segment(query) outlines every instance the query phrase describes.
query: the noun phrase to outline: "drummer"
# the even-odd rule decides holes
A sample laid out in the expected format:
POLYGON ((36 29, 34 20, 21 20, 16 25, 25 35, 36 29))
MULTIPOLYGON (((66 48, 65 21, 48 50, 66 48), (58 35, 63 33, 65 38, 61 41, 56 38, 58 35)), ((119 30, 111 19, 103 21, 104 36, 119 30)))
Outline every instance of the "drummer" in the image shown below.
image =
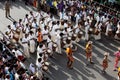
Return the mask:
POLYGON ((41 45, 40 43, 38 47, 37 48, 37 60, 40 56, 39 55, 44 53, 46 50, 46 49, 45 45, 41 43, 41 45))
POLYGON ((102 24, 99 20, 99 22, 95 24, 95 32, 94 36, 95 40, 100 40, 101 38, 101 30, 102 24), (97 33, 97 31, 98 31, 98 32, 97 33))
POLYGON ((17 28, 21 30, 25 27, 24 26, 22 22, 22 19, 19 19, 19 22, 17 24, 17 28))
POLYGON ((29 24, 30 22, 29 16, 30 15, 26 14, 24 19, 23 22, 25 24, 29 24))
POLYGON ((49 50, 50 48, 51 52, 52 50, 51 55, 53 55, 53 47, 52 49, 53 43, 51 39, 51 35, 48 35, 47 42, 47 46, 49 50))
MULTIPOLYGON (((109 31, 112 31, 112 24, 110 20, 107 22, 106 23, 106 30, 105 35, 108 36, 109 36, 109 31)), ((111 33, 111 35, 112 35, 112 34, 111 33)))
MULTIPOLYGON (((75 30, 75 34, 78 34, 76 35, 81 34, 82 35, 81 27, 82 28, 80 21, 79 23, 78 21, 78 25, 77 23, 74 29, 75 30)), ((76 42, 79 42, 80 40, 81 39, 77 36, 76 42)))
POLYGON ((15 32, 17 26, 17 22, 15 20, 11 25, 11 30, 12 28, 15 32))
POLYGON ((29 45, 30 53, 34 53, 35 51, 35 47, 36 49, 35 44, 35 40, 36 38, 33 32, 31 31, 30 30, 29 37, 29 45))
POLYGON ((25 34, 29 34, 30 30, 29 24, 27 23, 23 29, 23 31, 25 34))
POLYGON ((12 29, 10 25, 6 26, 8 27, 6 31, 7 35, 8 33, 9 38, 11 38, 12 39, 14 34, 14 30, 12 29))
POLYGON ((43 62, 42 58, 38 58, 37 61, 36 65, 37 65, 38 68, 41 69, 44 61, 43 62))
POLYGON ((89 34, 88 34, 90 26, 89 24, 89 20, 87 19, 85 22, 85 40, 88 41, 89 39, 89 34))
POLYGON ((114 38, 118 40, 120 40, 120 22, 118 22, 117 26, 117 30, 115 35, 114 38))
POLYGON ((114 71, 116 71, 118 67, 118 63, 120 60, 120 47, 118 47, 118 51, 114 53, 115 57, 115 62, 114 67, 114 71))
POLYGON ((25 34, 25 37, 22 38, 22 44, 24 48, 24 52, 27 58, 30 58, 29 50, 28 43, 29 39, 28 38, 28 34, 25 34))
POLYGON ((47 26, 44 26, 43 30, 42 31, 43 36, 43 40, 47 40, 48 36, 48 31, 49 33, 47 26))
POLYGON ((61 45, 61 37, 59 32, 56 32, 56 36, 55 43, 57 43, 58 49, 58 51, 57 49, 58 54, 62 54, 61 45))
POLYGON ((39 24, 36 19, 33 19, 32 26, 33 28, 33 32, 36 33, 37 28, 38 30, 39 24))
POLYGON ((37 10, 35 17, 39 23, 40 20, 43 16, 42 11, 40 9, 38 12, 37 10))
POLYGON ((33 12, 31 10, 30 13, 29 17, 28 17, 30 22, 34 22, 33 21, 35 18, 35 16, 33 12))

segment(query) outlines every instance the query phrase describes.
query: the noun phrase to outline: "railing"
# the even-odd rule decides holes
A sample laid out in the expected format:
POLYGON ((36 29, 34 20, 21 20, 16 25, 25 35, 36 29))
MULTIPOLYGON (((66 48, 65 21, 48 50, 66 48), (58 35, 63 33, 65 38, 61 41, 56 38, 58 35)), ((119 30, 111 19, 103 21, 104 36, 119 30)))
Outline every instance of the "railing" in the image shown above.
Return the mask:
MULTIPOLYGON (((6 46, 5 45, 1 40, 0 43, 2 43, 5 47, 10 53, 14 58, 15 56, 10 49, 6 46)), ((44 74, 43 78, 44 76, 49 78, 50 80, 54 80, 49 76, 51 75, 49 75, 45 72, 42 73, 44 74)), ((3 37, 10 42, 12 41, 6 37, 2 32, 1 30, 0 33, 1 35, 2 33, 2 37, 3 37)), ((35 65, 35 68, 38 68, 36 64, 31 62, 32 61, 27 60, 28 63, 31 63, 35 65)), ((19 50, 20 50, 25 57, 27 56, 23 53, 23 51, 19 49, 18 49, 16 45, 12 44, 13 45, 19 50)), ((26 69, 29 71, 28 64, 27 66, 24 62, 23 64, 24 64, 26 69)), ((34 60, 31 56, 30 58, 34 61, 34 60)), ((18 59, 17 57, 18 61, 21 61, 18 59)))

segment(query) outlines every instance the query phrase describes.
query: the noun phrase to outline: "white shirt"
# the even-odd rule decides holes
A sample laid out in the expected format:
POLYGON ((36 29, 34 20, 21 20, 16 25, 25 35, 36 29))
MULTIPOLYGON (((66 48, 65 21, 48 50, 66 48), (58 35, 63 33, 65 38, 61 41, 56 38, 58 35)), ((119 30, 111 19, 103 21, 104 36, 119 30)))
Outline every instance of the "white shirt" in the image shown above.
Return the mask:
POLYGON ((37 12, 35 17, 37 17, 38 21, 42 16, 41 12, 37 12))
POLYGON ((31 13, 28 17, 30 22, 32 22, 35 17, 34 14, 32 16, 31 13))
POLYGON ((35 72, 35 68, 33 64, 31 62, 29 66, 30 71, 34 74, 35 72))
POLYGON ((34 21, 32 24, 32 27, 37 28, 39 24, 38 23, 38 22, 35 23, 34 21))
POLYGON ((29 18, 24 18, 23 22, 26 26, 27 23, 29 23, 29 18))
POLYGON ((28 42, 28 38, 22 38, 22 42, 28 42))
POLYGON ((16 30, 16 26, 13 24, 11 24, 11 29, 16 30))

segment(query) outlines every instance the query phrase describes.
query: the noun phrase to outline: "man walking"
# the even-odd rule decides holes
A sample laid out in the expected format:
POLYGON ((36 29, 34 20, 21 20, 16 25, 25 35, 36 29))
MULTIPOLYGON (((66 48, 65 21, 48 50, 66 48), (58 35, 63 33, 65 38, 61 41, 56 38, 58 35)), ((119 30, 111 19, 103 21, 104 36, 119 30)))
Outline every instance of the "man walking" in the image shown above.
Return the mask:
POLYGON ((9 0, 7 0, 5 3, 5 12, 6 18, 9 17, 10 17, 10 4, 9 0))

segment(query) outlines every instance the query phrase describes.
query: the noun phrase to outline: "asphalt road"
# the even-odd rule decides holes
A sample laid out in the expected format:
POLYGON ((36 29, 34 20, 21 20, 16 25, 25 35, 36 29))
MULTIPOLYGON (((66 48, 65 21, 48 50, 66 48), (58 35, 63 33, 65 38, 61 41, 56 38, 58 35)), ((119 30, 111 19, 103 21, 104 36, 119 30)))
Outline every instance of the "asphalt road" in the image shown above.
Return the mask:
MULTIPOLYGON (((98 41, 92 39, 93 43, 93 60, 95 64, 91 64, 88 66, 86 66, 86 61, 85 52, 84 50, 86 42, 84 40, 84 36, 80 42, 75 44, 78 48, 78 49, 74 54, 75 61, 73 65, 74 68, 72 70, 67 68, 66 66, 67 60, 66 55, 64 51, 63 49, 63 55, 59 55, 56 53, 54 53, 54 57, 56 58, 50 58, 49 60, 51 64, 49 67, 49 72, 48 70, 47 74, 51 79, 52 80, 116 80, 117 78, 117 72, 113 71, 114 63, 114 57, 113 53, 116 51, 118 46, 120 46, 120 41, 117 41, 113 39, 109 38, 105 36, 102 36, 102 39, 98 41), (104 56, 104 54, 106 51, 110 53, 109 58, 108 56, 109 62, 109 66, 106 71, 108 73, 104 74, 101 72, 102 68, 101 64, 104 56)), ((12 3, 11 11, 11 15, 13 19, 18 21, 19 18, 24 18, 25 14, 29 12, 30 10, 35 11, 31 6, 25 6, 23 2, 19 2, 19 1, 15 3, 12 3)), ((9 19, 5 18, 5 14, 3 2, 0 2, 0 30, 3 32, 5 32, 6 28, 7 25, 12 24, 11 19, 9 19)), ((28 58, 28 63, 25 64, 29 65, 30 62, 32 62, 34 63, 36 59, 36 54, 31 54, 31 58, 29 60, 28 58)), ((120 67, 120 64, 119 65, 120 67)))

